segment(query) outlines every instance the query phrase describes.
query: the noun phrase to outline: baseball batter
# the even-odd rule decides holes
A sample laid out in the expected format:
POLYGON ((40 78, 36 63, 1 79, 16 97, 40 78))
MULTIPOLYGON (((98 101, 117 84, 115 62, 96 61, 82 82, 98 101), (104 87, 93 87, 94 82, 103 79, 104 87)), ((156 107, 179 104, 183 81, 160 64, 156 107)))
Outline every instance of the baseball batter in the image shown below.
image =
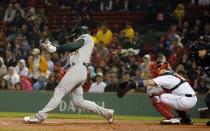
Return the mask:
POLYGON ((87 69, 86 67, 88 63, 90 63, 91 54, 93 49, 94 45, 93 39, 91 37, 88 33, 87 27, 83 26, 82 27, 78 27, 73 30, 72 32, 72 36, 78 38, 73 42, 71 43, 58 46, 54 46, 48 41, 43 45, 46 50, 50 52, 63 52, 68 51, 70 52, 69 57, 70 55, 70 67, 56 88, 55 87, 54 95, 46 106, 36 114, 34 116, 24 117, 24 121, 27 123, 40 123, 47 118, 47 114, 58 106, 64 96, 69 93, 71 94, 74 105, 79 108, 96 113, 102 116, 107 119, 109 123, 113 123, 113 118, 114 110, 110 109, 106 109, 97 105, 96 103, 86 100, 83 99, 83 91, 82 86, 84 83, 86 79, 87 75, 87 69))
POLYGON ((157 61, 156 62, 152 62, 150 65, 150 70, 154 78, 150 80, 143 80, 136 82, 132 82, 122 83, 121 86, 126 86, 126 88, 118 94, 121 98, 128 90, 138 87, 146 86, 150 95, 151 100, 153 105, 159 113, 160 112, 166 119, 162 120, 160 124, 180 124, 178 123, 187 124, 193 124, 193 123, 187 111, 193 107, 194 107, 197 102, 197 98, 194 91, 187 81, 184 78, 177 74, 172 71, 171 72, 170 66, 167 62, 157 61), (181 119, 176 118, 171 109, 171 108, 175 109, 181 119))

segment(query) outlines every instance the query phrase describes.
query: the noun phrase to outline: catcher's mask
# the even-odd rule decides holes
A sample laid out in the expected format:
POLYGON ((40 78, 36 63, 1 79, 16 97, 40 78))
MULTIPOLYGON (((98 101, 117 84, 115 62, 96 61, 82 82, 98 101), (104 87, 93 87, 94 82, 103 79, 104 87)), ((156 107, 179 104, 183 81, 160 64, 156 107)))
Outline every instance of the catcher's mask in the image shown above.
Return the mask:
POLYGON ((159 76, 159 71, 163 69, 164 69, 168 70, 170 67, 169 63, 164 61, 154 61, 156 62, 151 62, 149 66, 149 69, 153 77, 155 77, 159 76))

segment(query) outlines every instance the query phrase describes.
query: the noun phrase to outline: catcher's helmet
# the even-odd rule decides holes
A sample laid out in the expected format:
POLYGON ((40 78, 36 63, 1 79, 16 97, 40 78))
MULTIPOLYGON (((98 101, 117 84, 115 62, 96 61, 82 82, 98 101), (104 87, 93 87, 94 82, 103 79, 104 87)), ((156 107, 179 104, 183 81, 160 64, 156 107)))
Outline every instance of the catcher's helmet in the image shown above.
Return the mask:
POLYGON ((81 35, 89 33, 88 28, 87 26, 78 26, 74 28, 73 28, 71 33, 71 37, 74 38, 79 37, 81 35))
POLYGON ((168 69, 166 70, 170 69, 170 66, 168 62, 162 61, 154 61, 156 62, 151 62, 149 66, 149 69, 153 77, 155 77, 159 76, 159 71, 163 69, 168 69))

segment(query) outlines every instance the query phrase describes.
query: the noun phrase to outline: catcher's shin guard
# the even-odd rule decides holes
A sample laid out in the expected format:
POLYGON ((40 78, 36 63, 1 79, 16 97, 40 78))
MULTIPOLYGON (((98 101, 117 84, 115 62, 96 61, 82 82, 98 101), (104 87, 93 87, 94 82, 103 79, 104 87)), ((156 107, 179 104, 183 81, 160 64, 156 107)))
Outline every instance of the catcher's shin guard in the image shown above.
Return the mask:
POLYGON ((151 96, 150 99, 151 97, 151 101, 156 110, 164 117, 167 119, 175 118, 175 115, 173 113, 171 108, 167 105, 160 101, 159 96, 151 96))

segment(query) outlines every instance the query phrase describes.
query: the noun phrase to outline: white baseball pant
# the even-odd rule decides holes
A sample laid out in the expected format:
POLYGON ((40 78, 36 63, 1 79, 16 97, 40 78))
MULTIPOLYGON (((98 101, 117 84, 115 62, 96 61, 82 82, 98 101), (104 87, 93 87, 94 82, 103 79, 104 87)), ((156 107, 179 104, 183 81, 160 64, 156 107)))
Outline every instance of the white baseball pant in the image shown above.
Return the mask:
POLYGON ((196 105, 197 101, 197 97, 195 95, 191 97, 187 97, 184 95, 176 95, 168 93, 163 93, 165 94, 160 95, 160 100, 164 103, 171 107, 171 108, 181 111, 186 111, 192 108, 196 105))
POLYGON ((82 86, 86 79, 87 75, 87 70, 83 63, 79 63, 71 67, 70 68, 66 73, 60 82, 55 89, 53 97, 51 99, 47 105, 40 111, 35 115, 40 119, 44 119, 47 118, 47 113, 55 109, 59 104, 64 96, 69 93, 72 97, 73 102, 75 106, 75 107, 96 113, 104 117, 106 117, 108 109, 106 109, 97 105, 96 103, 91 101, 85 100, 83 98, 83 91, 82 86))

